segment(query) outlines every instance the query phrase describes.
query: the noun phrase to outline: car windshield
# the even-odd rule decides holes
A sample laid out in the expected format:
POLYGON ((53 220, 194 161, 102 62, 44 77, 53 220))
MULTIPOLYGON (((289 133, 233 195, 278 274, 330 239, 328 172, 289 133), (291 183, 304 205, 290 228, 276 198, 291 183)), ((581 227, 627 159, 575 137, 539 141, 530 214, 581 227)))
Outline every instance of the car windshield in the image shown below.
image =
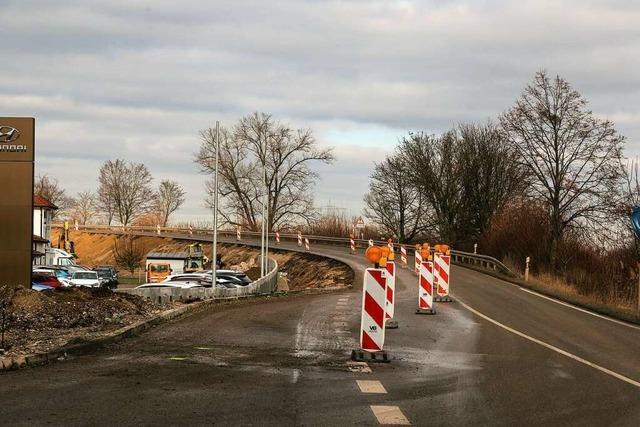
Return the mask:
POLYGON ((96 272, 77 272, 73 274, 73 278, 76 279, 97 279, 97 277, 98 277, 96 272))
POLYGON ((97 273, 99 277, 103 278, 107 278, 111 276, 110 272, 107 270, 97 270, 97 273))
POLYGON ((169 265, 165 264, 157 265, 152 264, 151 266, 150 264, 150 272, 155 273, 167 273, 169 270, 169 265))

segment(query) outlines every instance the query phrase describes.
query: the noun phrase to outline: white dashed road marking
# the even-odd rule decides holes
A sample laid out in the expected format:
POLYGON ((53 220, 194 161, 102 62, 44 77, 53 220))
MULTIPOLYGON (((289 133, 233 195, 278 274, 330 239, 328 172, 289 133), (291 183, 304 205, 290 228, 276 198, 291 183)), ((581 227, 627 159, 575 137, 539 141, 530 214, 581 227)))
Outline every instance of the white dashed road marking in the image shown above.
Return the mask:
POLYGON ((387 392, 381 382, 376 380, 356 380, 357 383, 362 393, 386 394, 387 392))
POLYGON ((371 408, 379 423, 385 425, 411 425, 408 420, 401 411, 398 406, 376 406, 372 405, 371 408))
POLYGON ((350 361, 348 362, 347 363, 348 368, 351 372, 366 373, 372 373, 371 369, 366 362, 360 362, 350 361))

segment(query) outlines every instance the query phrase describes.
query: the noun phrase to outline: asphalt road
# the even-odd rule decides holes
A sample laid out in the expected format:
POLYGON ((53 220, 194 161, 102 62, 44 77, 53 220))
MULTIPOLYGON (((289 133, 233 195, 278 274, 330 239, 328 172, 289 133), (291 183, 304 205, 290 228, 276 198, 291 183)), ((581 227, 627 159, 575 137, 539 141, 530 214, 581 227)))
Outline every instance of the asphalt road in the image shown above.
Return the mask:
MULTIPOLYGON (((167 324, 99 352, 43 367, 0 374, 0 425, 376 425, 390 421, 424 425, 593 425, 640 426, 640 329, 580 311, 471 270, 452 267, 451 287, 455 302, 438 304, 436 316, 416 316, 417 279, 410 271, 398 268, 396 316, 400 328, 387 331, 385 348, 393 358, 391 364, 348 365, 349 352, 357 347, 361 293, 359 286, 351 290, 329 294, 273 298, 217 307, 167 324)), ((358 284, 366 264, 363 255, 349 256, 344 247, 314 246, 314 250, 346 261, 356 269, 358 284)), ((282 247, 295 248, 286 242, 282 247)))

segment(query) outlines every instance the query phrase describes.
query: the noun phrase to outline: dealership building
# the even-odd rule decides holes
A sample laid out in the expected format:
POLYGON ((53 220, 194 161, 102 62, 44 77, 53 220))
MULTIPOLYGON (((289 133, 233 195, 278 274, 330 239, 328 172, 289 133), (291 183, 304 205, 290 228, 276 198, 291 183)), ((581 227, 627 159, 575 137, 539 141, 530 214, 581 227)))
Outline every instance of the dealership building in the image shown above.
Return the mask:
POLYGON ((58 207, 46 199, 38 195, 34 195, 33 202, 33 252, 32 250, 33 265, 45 265, 46 261, 45 255, 46 249, 51 247, 51 227, 54 214, 58 207))

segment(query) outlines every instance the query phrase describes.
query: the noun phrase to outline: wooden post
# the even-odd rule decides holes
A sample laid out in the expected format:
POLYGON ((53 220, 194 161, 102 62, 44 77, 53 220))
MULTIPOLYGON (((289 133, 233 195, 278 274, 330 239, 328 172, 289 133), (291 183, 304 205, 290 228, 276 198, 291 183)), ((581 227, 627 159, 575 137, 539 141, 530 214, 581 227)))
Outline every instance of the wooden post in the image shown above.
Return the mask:
POLYGON ((525 281, 528 281, 529 277, 529 271, 530 257, 526 257, 525 275, 524 278, 525 281))

